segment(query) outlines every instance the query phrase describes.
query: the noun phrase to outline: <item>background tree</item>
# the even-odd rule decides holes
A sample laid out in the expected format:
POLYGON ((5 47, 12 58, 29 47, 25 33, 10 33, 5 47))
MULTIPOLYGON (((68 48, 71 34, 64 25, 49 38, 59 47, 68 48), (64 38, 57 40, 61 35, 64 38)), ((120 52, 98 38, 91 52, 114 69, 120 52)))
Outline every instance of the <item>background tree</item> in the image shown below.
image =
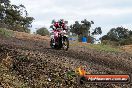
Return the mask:
POLYGON ((43 27, 41 28, 40 28, 36 31, 36 35, 37 34, 44 36, 49 35, 49 32, 47 28, 43 27))
POLYGON ((110 41, 117 42, 119 46, 120 45, 132 44, 131 30, 130 32, 128 29, 121 27, 116 27, 118 28, 113 28, 106 34, 108 35, 104 35, 102 38, 102 40, 108 40, 110 41))
POLYGON ((9 0, 1 0, 0 3, 0 24, 2 25, 6 25, 3 27, 13 30, 20 31, 29 32, 29 28, 31 27, 31 23, 33 22, 34 18, 32 17, 28 17, 28 14, 24 5, 18 5, 20 6, 14 5, 12 5, 9 0))
POLYGON ((78 40, 81 41, 82 37, 87 37, 87 39, 90 34, 90 30, 91 24, 95 24, 94 23, 92 20, 91 22, 86 20, 85 18, 83 21, 82 20, 80 24, 78 21, 74 21, 76 22, 74 24, 70 26, 70 30, 73 34, 74 33, 78 35, 78 40))
POLYGON ((96 27, 92 33, 90 34, 95 35, 101 35, 102 33, 101 27, 96 27))
MULTIPOLYGON (((90 40, 91 40, 90 37, 91 39, 90 35, 91 37, 90 33, 90 29, 92 24, 94 24, 94 22, 93 21, 89 21, 85 19, 83 21, 82 20, 80 24, 78 21, 75 21, 75 24, 74 24, 70 26, 70 30, 73 34, 74 33, 78 35, 78 40, 81 42, 82 37, 85 37, 89 39, 90 40)), ((103 34, 102 33, 101 27, 98 27, 94 29, 94 32, 92 32, 92 36, 93 35, 103 34)), ((89 42, 90 42, 90 41, 89 40, 89 42)))

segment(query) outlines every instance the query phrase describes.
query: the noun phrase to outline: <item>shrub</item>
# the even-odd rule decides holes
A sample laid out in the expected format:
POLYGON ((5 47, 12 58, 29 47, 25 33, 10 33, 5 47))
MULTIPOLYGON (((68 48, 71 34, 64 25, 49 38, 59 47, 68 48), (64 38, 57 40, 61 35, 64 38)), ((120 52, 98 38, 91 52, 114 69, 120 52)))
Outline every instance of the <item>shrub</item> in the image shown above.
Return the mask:
POLYGON ((41 28, 40 28, 36 31, 36 35, 37 34, 44 36, 49 35, 49 30, 48 32, 47 28, 43 27, 41 28))
POLYGON ((11 37, 13 33, 14 32, 8 31, 8 30, 4 28, 0 28, 0 36, 9 37, 11 37))

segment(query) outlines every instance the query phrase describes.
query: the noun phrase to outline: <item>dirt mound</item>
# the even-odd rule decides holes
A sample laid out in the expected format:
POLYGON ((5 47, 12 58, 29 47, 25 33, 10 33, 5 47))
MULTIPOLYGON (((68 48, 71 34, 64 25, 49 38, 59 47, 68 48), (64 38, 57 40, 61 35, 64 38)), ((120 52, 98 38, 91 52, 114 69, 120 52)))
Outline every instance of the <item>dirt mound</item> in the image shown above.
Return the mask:
POLYGON ((74 71, 77 67, 83 65, 85 66, 87 71, 93 74, 131 74, 132 72, 132 56, 131 54, 123 53, 111 53, 93 50, 94 49, 88 49, 82 46, 82 47, 75 46, 70 47, 69 51, 58 50, 50 49, 49 46, 49 42, 48 38, 42 38, 42 36, 37 36, 31 35, 24 33, 20 33, 20 34, 16 32, 16 34, 14 34, 14 37, 8 38, 1 37, 0 40, 1 41, 0 46, 0 57, 1 55, 0 62, 0 87, 17 87, 15 88, 21 87, 30 88, 28 87, 35 88, 58 88, 56 87, 63 88, 70 88, 68 87, 75 88, 105 88, 114 88, 118 87, 121 88, 126 87, 124 88, 129 88, 131 87, 127 84, 123 84, 123 85, 119 84, 115 85, 116 84, 93 84, 79 85, 76 80, 77 76, 74 71), (14 80, 16 81, 11 81, 14 80))
MULTIPOLYGON (((13 37, 20 39, 34 40, 41 40, 39 41, 45 40, 49 40, 51 38, 48 36, 43 36, 36 34, 31 34, 23 32, 19 32, 10 30, 6 30, 5 28, 5 30, 10 32, 12 34, 12 38, 13 37)), ((4 30, 4 29, 3 28, 3 30, 4 30)))

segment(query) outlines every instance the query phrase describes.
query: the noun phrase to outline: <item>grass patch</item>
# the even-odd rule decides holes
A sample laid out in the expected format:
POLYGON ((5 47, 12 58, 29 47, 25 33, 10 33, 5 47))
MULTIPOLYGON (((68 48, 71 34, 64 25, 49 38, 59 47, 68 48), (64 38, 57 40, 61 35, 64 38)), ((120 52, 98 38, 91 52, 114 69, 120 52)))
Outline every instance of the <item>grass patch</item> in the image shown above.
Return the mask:
POLYGON ((13 34, 14 33, 5 28, 0 28, 0 35, 6 37, 12 37, 13 34))
POLYGON ((109 45, 97 44, 81 43, 79 42, 72 42, 71 41, 70 46, 73 47, 77 46, 91 49, 94 49, 98 51, 112 52, 121 52, 122 50, 117 47, 114 47, 109 45))
POLYGON ((121 52, 121 50, 117 47, 113 47, 109 45, 97 44, 91 44, 86 47, 94 49, 101 51, 112 52, 121 52))

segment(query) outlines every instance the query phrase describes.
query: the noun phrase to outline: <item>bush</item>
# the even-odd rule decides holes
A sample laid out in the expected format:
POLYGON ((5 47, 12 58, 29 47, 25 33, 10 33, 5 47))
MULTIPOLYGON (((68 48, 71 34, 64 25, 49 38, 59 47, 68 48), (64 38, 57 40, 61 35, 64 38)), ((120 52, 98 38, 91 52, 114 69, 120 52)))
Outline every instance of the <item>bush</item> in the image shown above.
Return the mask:
POLYGON ((9 29, 14 31, 23 32, 30 33, 30 29, 21 27, 20 25, 15 25, 17 26, 10 27, 9 29))
POLYGON ((13 32, 9 31, 8 30, 4 28, 0 28, 0 36, 9 37, 11 37, 13 34, 13 32))
POLYGON ((119 40, 120 45, 128 45, 132 44, 132 38, 130 37, 131 38, 123 39, 120 41, 119 40))
POLYGON ((107 45, 118 46, 122 45, 120 46, 125 45, 131 45, 132 43, 132 37, 129 38, 120 40, 121 41, 114 41, 106 40, 102 40, 102 44, 107 45))
POLYGON ((132 44, 132 31, 129 31, 128 29, 121 27, 116 27, 118 28, 113 28, 106 34, 108 35, 104 35, 102 38, 103 43, 102 41, 103 44, 116 45, 120 45, 118 46, 123 45, 127 45, 132 44))
POLYGON ((106 40, 102 40, 102 44, 104 45, 117 46, 119 45, 119 43, 114 41, 106 40))
POLYGON ((41 28, 39 28, 36 32, 36 34, 38 34, 42 36, 50 35, 49 34, 49 30, 48 32, 47 28, 43 27, 41 28))

